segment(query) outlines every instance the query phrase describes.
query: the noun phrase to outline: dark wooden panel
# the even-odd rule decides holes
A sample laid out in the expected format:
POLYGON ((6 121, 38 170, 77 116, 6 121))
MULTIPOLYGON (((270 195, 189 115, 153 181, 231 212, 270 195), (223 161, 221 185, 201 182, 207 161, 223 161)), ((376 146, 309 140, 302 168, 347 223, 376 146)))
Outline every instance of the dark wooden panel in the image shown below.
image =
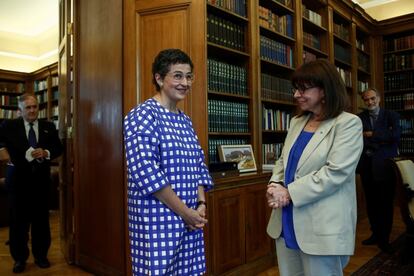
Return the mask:
POLYGON ((219 274, 237 267, 245 263, 245 228, 244 205, 244 201, 243 188, 236 188, 232 189, 214 192, 213 199, 214 210, 212 210, 213 215, 209 217, 212 224, 212 233, 209 233, 213 247, 211 251, 213 262, 213 266, 212 271, 214 275, 219 274))
POLYGON ((100 275, 125 275, 126 251, 124 204, 124 173, 122 123, 123 119, 122 62, 122 1, 114 0, 103 1, 97 0, 77 1, 80 25, 74 27, 79 42, 77 49, 78 64, 75 79, 77 85, 75 109, 77 119, 74 126, 75 160, 75 194, 77 246, 77 261, 82 266, 100 275))
POLYGON ((266 194, 267 184, 265 181, 263 184, 258 184, 246 188, 245 212, 246 216, 246 261, 248 262, 270 254, 271 252, 271 239, 267 234, 266 230, 268 221, 270 217, 271 208, 267 206, 266 194))

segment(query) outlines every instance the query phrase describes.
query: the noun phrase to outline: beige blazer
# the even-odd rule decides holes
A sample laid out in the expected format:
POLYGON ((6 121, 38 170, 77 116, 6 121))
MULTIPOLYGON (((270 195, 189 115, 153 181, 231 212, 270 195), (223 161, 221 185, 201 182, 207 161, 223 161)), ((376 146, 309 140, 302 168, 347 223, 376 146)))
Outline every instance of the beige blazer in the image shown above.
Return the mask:
MULTIPOLYGON (((296 237, 300 248, 304 253, 316 255, 352 255, 354 251, 356 222, 356 200, 355 171, 363 146, 361 119, 355 115, 343 111, 338 117, 323 121, 305 148, 299 161, 294 180, 288 187, 293 205, 293 221, 296 237)), ((310 116, 292 117, 291 125, 287 135, 281 156, 277 161, 270 181, 284 181, 284 173, 291 148, 308 120, 310 116)), ((267 228, 268 234, 275 239, 280 236, 281 230, 282 213, 281 209, 273 209, 267 228)))

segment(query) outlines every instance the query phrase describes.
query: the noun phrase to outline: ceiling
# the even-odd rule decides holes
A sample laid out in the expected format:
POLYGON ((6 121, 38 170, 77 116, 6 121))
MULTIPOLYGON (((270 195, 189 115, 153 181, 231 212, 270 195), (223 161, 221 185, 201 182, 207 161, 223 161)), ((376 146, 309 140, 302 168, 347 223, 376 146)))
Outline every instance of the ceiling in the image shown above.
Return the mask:
POLYGON ((351 0, 360 5, 365 11, 368 14, 373 18, 379 21, 407 14, 414 13, 414 0, 351 0))
POLYGON ((22 72, 32 72, 38 69, 56 62, 58 58, 57 52, 58 46, 58 32, 59 0, 0 0, 0 69, 22 72))
MULTIPOLYGON (((32 72, 42 67, 57 61, 58 35, 58 10, 59 0, 0 0, 0 69, 3 69, 22 72, 32 72)), ((373 18, 379 21, 398 16, 414 12, 414 0, 351 0, 357 3, 373 18)))

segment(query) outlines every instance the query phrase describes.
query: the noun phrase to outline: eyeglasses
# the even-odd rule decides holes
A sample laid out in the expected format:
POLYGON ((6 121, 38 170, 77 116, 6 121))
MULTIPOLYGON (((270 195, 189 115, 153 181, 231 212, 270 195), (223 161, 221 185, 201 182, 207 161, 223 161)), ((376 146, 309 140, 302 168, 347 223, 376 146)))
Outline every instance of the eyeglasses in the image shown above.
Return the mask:
POLYGON ((181 72, 176 72, 172 73, 168 73, 166 74, 172 77, 174 81, 179 82, 183 81, 184 79, 185 78, 188 83, 192 83, 194 80, 194 74, 190 73, 186 74, 184 74, 181 72))
POLYGON ((297 92, 299 92, 300 96, 301 95, 305 94, 306 91, 310 89, 317 87, 315 86, 311 86, 309 87, 297 88, 293 87, 291 90, 293 95, 297 92))

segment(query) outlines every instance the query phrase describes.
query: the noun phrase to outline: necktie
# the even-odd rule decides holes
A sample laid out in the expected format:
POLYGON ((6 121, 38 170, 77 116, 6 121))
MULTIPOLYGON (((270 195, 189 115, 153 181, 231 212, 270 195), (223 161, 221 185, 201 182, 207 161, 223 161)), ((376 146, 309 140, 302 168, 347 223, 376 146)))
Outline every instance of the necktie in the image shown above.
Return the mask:
POLYGON ((30 127, 28 134, 28 138, 29 144, 31 147, 36 148, 37 144, 37 142, 35 132, 33 128, 33 123, 29 123, 30 127))

